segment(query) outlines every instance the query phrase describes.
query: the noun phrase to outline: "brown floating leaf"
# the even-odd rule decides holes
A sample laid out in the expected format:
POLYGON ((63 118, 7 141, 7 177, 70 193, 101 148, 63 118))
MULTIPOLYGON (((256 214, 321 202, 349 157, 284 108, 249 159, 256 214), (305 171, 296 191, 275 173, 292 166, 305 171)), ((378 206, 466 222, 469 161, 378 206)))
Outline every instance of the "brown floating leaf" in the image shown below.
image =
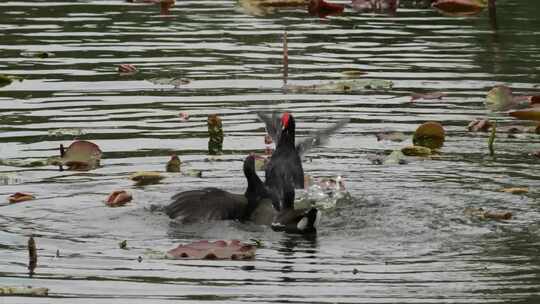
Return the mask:
POLYGON ((99 166, 102 153, 98 145, 88 141, 81 140, 73 142, 64 152, 61 144, 61 151, 62 163, 67 166, 70 170, 74 170, 85 171, 93 169, 99 166))
POLYGON ((203 240, 184 245, 179 245, 178 247, 167 252, 167 257, 174 259, 221 259, 242 260, 253 259, 255 256, 256 247, 253 245, 242 243, 238 240, 234 240, 228 241, 220 240, 213 242, 203 240))
POLYGON ((399 4, 399 0, 352 0, 351 3, 352 8, 357 11, 363 12, 378 13, 382 13, 395 14, 397 10, 399 4))
POLYGON ((20 192, 17 192, 8 197, 9 203, 16 203, 31 200, 35 199, 35 198, 32 194, 20 192))
POLYGON ((122 75, 131 75, 136 73, 137 71, 137 67, 131 64, 122 64, 118 66, 118 72, 122 75))
POLYGON ((427 93, 413 93, 411 96, 410 102, 412 102, 416 100, 423 99, 427 100, 432 99, 442 99, 442 97, 446 96, 446 94, 442 92, 431 92, 427 93))
POLYGON ((167 172, 180 172, 181 162, 181 161, 177 155, 173 154, 171 157, 171 159, 167 162, 166 169, 167 172))
POLYGON ((327 2, 323 0, 309 0, 308 9, 308 14, 315 16, 319 16, 320 18, 324 18, 330 15, 338 15, 344 12, 344 5, 327 2))
POLYGON ((181 121, 185 121, 189 120, 189 114, 186 112, 181 112, 179 115, 181 121))
POLYGON ((470 208, 465 208, 464 213, 466 215, 474 217, 481 219, 507 220, 509 220, 513 217, 511 212, 499 211, 487 211, 482 208, 474 208, 468 207, 470 208))
POLYGON ((491 125, 490 121, 487 119, 476 119, 472 121, 471 121, 467 127, 468 131, 477 132, 479 131, 486 132, 490 129, 491 125))
POLYGON ((107 199, 106 204, 111 207, 115 207, 122 206, 131 201, 133 196, 126 191, 124 190, 116 190, 111 193, 107 199))
POLYGON ((509 115, 516 118, 523 120, 529 120, 540 121, 540 110, 536 109, 532 108, 534 109, 526 110, 520 110, 509 112, 509 115))
POLYGON ((470 16, 475 15, 481 12, 485 7, 485 5, 480 5, 479 1, 471 0, 439 0, 433 3, 432 2, 432 7, 436 8, 439 12, 445 15, 454 16, 470 16))
POLYGON ((159 174, 161 173, 157 172, 140 171, 135 173, 130 176, 130 179, 136 182, 136 185, 140 186, 144 185, 153 184, 159 183, 164 177, 159 174))
POLYGON ((432 154, 432 150, 430 148, 422 146, 407 146, 403 148, 402 147, 401 151, 404 155, 409 156, 429 156, 432 154))
POLYGON ((503 192, 515 194, 524 194, 529 192, 529 191, 528 187, 512 187, 508 188, 503 188, 498 190, 501 192, 503 192))
POLYGON ((444 143, 445 137, 445 133, 444 129, 440 123, 436 122, 426 122, 417 128, 414 134, 413 139, 413 145, 427 147, 431 149, 437 149, 441 147, 444 143))

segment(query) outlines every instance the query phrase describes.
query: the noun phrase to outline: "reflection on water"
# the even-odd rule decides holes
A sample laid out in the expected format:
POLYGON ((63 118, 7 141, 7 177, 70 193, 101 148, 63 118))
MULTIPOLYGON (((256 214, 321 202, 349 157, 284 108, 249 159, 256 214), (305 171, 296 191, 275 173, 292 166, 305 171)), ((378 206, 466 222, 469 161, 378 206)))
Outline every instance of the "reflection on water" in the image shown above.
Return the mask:
MULTIPOLYGON (((31 192, 37 199, 17 204, 0 203, 0 285, 49 287, 55 303, 83 303, 201 301, 319 303, 534 303, 539 300, 538 219, 540 215, 536 200, 538 161, 529 155, 540 147, 534 134, 510 139, 500 133, 495 143, 496 159, 487 157, 487 133, 468 133, 465 128, 470 120, 488 115, 502 125, 517 123, 503 114, 487 113, 483 104, 486 92, 495 84, 510 84, 517 94, 538 93, 539 67, 538 5, 531 1, 510 0, 497 2, 498 32, 492 32, 487 12, 472 18, 448 18, 405 1, 395 15, 359 13, 347 8, 344 14, 323 19, 308 16, 304 8, 283 8, 266 15, 246 13, 235 1, 179 1, 167 17, 160 16, 158 6, 110 1, 0 2, 1 47, 0 73, 24 78, 0 89, 1 191, 4 198, 16 192, 31 192), (253 112, 269 109, 294 112, 300 137, 346 117, 352 121, 325 145, 310 152, 304 161, 305 171, 316 178, 342 176, 351 198, 326 211, 316 238, 285 235, 254 225, 226 222, 184 225, 170 220, 152 205, 165 205, 174 192, 215 185, 236 193, 243 193, 242 159, 251 151, 264 152, 264 127, 253 112), (443 123, 448 137, 439 159, 411 159, 407 165, 373 165, 369 155, 387 153, 411 142, 376 141, 380 131, 397 131, 410 135, 419 124, 431 120, 443 123), (180 243, 201 239, 260 239, 264 245, 254 261, 175 261, 162 259, 160 254, 180 243), (392 90, 363 90, 351 92, 295 93, 282 91, 282 34, 287 29, 289 42, 289 84, 308 85, 345 79, 347 70, 367 72, 361 78, 393 81, 392 90), (69 145, 75 138, 93 141, 104 151, 101 168, 88 172, 62 171, 52 166, 25 167, 17 165, 58 155, 59 144, 69 145), (163 171, 171 153, 181 156, 183 170, 201 170, 203 178, 164 172, 165 179, 159 184, 137 187, 127 178, 135 171, 163 171), (214 158, 207 157, 207 115, 219 113, 225 131, 224 154, 214 158), (511 221, 484 221, 462 214, 466 207, 511 211, 511 221), (129 189, 134 201, 121 208, 106 208, 104 199, 115 189, 129 189), (36 239, 39 258, 34 278, 28 278, 26 241, 31 234, 36 239), (412 92, 445 92, 443 99, 409 101, 412 92), (118 75, 118 64, 134 64, 140 71, 133 75, 118 75), (528 186, 530 193, 515 195, 497 191, 502 188, 528 186), (188 80, 176 86, 153 80, 165 78, 188 80), (45 58, 30 56, 33 51, 51 53, 45 58), (187 122, 179 119, 181 111, 190 114, 187 122), (120 241, 127 240, 128 250, 118 248, 120 241)), ((47 302, 51 299, 3 297, 5 303, 47 302)))

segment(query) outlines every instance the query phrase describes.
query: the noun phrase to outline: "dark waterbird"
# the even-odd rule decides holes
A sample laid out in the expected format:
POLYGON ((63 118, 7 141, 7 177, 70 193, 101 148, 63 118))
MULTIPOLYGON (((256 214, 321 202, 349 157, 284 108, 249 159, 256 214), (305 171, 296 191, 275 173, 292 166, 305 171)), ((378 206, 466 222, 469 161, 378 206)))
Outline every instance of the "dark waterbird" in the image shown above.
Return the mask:
POLYGON ((272 198, 273 205, 276 210, 281 211, 289 209, 294 209, 294 188, 300 189, 304 189, 304 173, 301 160, 302 155, 315 146, 324 144, 331 135, 348 123, 348 119, 341 120, 327 128, 313 133, 298 144, 295 143, 295 120, 292 114, 286 112, 281 115, 280 119, 275 111, 271 116, 261 113, 257 113, 261 120, 265 122, 267 131, 276 144, 276 148, 270 159, 266 167, 265 175, 266 177, 265 184, 272 198))
MULTIPOLYGON (((216 188, 207 188, 182 192, 177 194, 172 197, 173 202, 164 208, 165 213, 171 218, 181 217, 183 222, 193 222, 213 220, 231 220, 248 221, 256 224, 271 226, 273 230, 291 233, 310 234, 315 233, 320 216, 319 212, 315 208, 296 210, 289 209, 278 212, 272 207, 272 202, 264 184, 256 174, 255 165, 255 157, 251 155, 245 159, 243 168, 248 184, 245 194, 236 194, 216 188)), ((292 191, 294 197, 294 187, 292 191)))
POLYGON ((248 185, 244 194, 237 194, 213 187, 195 190, 185 191, 177 194, 172 197, 173 202, 166 206, 164 210, 167 215, 171 218, 182 217, 182 222, 193 222, 211 220, 228 220, 251 221, 257 224, 266 225, 270 225, 275 213, 270 200, 263 183, 257 175, 255 169, 255 157, 250 155, 244 160, 243 169, 248 185))

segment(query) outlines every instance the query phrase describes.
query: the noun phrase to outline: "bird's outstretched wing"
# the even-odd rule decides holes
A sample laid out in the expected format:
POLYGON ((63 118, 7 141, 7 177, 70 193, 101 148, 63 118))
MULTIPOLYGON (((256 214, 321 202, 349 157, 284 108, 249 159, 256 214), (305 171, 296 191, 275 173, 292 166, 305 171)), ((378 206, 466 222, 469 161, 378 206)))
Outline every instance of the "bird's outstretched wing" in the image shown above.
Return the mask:
POLYGON ((331 135, 346 125, 349 121, 348 117, 347 119, 343 119, 334 124, 327 128, 314 132, 297 144, 296 148, 299 155, 301 156, 308 152, 311 149, 316 146, 324 145, 328 140, 331 135))
POLYGON ((272 115, 270 116, 264 113, 260 112, 255 112, 258 116, 265 124, 266 129, 268 134, 272 137, 272 139, 275 143, 279 142, 279 138, 281 135, 282 129, 281 120, 277 112, 272 112, 272 115))

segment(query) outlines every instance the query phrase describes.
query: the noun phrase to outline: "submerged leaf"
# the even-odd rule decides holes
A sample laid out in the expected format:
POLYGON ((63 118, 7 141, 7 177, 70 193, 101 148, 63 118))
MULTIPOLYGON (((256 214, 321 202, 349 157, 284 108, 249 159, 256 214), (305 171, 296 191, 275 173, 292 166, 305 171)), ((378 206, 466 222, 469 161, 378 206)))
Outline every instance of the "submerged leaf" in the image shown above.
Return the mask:
POLYGON ((351 92, 369 89, 378 90, 387 90, 393 88, 393 82, 391 81, 376 79, 357 79, 353 80, 330 82, 325 83, 310 85, 289 85, 285 86, 286 90, 293 93, 321 93, 344 92, 351 92))
POLYGON ((159 85, 172 85, 176 88, 190 83, 190 80, 185 78, 150 78, 146 80, 154 84, 159 85))
POLYGON ((436 149, 440 148, 444 144, 445 138, 445 133, 444 129, 440 123, 436 122, 426 122, 417 128, 414 134, 413 139, 413 143, 414 145, 427 147, 431 149, 436 149))
POLYGON ((220 259, 243 260, 254 259, 255 256, 256 246, 243 243, 237 240, 226 241, 220 240, 213 242, 203 240, 184 245, 179 245, 178 247, 167 252, 167 257, 173 259, 208 259, 213 260, 220 259))

